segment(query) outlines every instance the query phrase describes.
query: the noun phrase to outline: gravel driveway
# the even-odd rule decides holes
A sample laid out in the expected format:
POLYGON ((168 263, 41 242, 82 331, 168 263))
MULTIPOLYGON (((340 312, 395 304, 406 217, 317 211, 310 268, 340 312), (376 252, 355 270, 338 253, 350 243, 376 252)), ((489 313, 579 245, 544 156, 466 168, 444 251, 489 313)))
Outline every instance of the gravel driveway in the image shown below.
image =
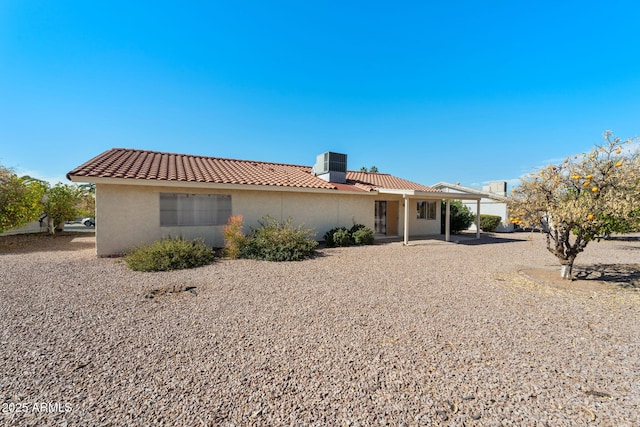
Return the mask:
POLYGON ((2 425, 163 425, 422 426, 563 426, 568 425, 640 426, 640 292, 631 285, 637 283, 640 259, 639 238, 592 243, 577 259, 578 269, 596 272, 568 286, 552 279, 559 274, 555 259, 545 251, 541 235, 520 233, 452 243, 422 240, 407 248, 398 243, 352 248, 323 249, 313 260, 291 263, 221 260, 199 269, 162 273, 131 273, 119 259, 95 258, 93 235, 77 234, 0 245, 0 396, 2 425))

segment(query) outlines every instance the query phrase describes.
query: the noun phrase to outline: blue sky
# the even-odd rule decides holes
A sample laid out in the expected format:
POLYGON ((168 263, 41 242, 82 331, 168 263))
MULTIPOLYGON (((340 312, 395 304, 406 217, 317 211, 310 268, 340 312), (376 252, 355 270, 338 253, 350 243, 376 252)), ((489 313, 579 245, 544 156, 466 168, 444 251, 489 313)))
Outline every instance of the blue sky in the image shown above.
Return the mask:
POLYGON ((110 147, 122 147, 311 165, 317 154, 326 151, 346 152, 350 169, 375 165, 382 171, 425 184, 447 181, 478 188, 490 180, 513 180, 545 163, 589 150, 609 128, 622 138, 640 136, 640 4, 634 1, 578 2, 459 1, 455 2, 269 2, 57 1, 5 0, 0 3, 0 164, 46 179, 62 179, 69 170, 110 147))

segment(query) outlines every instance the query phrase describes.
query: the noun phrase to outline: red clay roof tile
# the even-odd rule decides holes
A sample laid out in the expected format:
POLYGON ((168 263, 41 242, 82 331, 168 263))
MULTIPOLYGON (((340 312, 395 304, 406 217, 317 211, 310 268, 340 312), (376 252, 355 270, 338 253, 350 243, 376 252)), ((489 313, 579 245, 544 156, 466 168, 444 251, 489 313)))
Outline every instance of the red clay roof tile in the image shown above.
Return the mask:
POLYGON ((406 180, 388 174, 348 171, 346 185, 327 182, 313 175, 309 166, 304 166, 178 154, 141 150, 114 148, 99 155, 79 166, 68 173, 67 177, 84 178, 110 178, 229 184, 242 184, 339 190, 346 191, 371 191, 379 188, 439 192, 439 190, 406 180))

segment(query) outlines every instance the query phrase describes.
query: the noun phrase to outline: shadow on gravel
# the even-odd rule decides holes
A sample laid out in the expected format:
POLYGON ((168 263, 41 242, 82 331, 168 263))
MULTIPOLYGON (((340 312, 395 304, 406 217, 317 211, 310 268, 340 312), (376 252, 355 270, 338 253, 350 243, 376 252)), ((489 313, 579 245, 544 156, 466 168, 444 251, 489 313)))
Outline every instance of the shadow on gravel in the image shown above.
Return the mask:
POLYGON ((623 235, 619 236, 611 236, 607 238, 604 239, 604 241, 613 241, 634 242, 640 242, 640 236, 634 235, 623 235))
POLYGON ((30 253, 46 251, 71 251, 89 249, 95 248, 95 232, 70 232, 64 231, 52 236, 47 234, 40 233, 9 236, 4 236, 0 237, 0 255, 15 253, 30 253))
POLYGON ((604 282, 614 284, 623 288, 636 289, 640 289, 640 264, 593 264, 595 265, 579 266, 574 267, 575 280, 591 280, 604 282))
POLYGON ((456 237, 452 237, 452 242, 455 243, 464 245, 473 246, 491 244, 509 243, 518 242, 525 242, 529 240, 525 239, 516 239, 512 238, 500 237, 493 235, 481 235, 480 239, 466 237, 456 241, 456 237))

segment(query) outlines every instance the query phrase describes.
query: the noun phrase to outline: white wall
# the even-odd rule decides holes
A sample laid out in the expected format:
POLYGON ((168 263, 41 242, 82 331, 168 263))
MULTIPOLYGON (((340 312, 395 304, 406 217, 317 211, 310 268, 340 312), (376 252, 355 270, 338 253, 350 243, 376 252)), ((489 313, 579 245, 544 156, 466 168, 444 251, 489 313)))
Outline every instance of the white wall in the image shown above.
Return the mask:
MULTIPOLYGON (((409 237, 414 236, 439 235, 441 231, 441 199, 435 200, 436 204, 436 220, 426 219, 417 219, 417 202, 420 200, 427 200, 425 199, 409 199, 409 237)), ((404 215, 403 206, 401 210, 401 215, 404 215)))
POLYGON ((33 221, 21 227, 14 228, 6 231, 4 233, 0 233, 0 236, 5 236, 23 234, 38 233, 47 231, 47 224, 45 220, 41 225, 39 221, 33 221))
MULTIPOLYGON (((501 223, 495 231, 502 232, 512 232, 514 228, 513 224, 509 221, 509 213, 506 203, 498 200, 486 197, 481 198, 480 214, 484 214, 500 216, 502 219, 501 223)), ((477 202, 474 200, 462 200, 462 203, 468 207, 474 214, 477 214, 477 202)), ((468 193, 449 187, 443 187, 441 191, 452 193, 468 194, 468 193)), ((470 228, 470 230, 476 230, 475 222, 470 228)))
MULTIPOLYGON (((441 230, 441 199, 435 200, 436 204, 436 220, 417 219, 417 204, 419 200, 431 200, 427 199, 412 198, 408 200, 409 206, 409 210, 408 214, 409 222, 409 236, 439 235, 441 230)), ((398 214, 398 236, 404 236, 404 217, 405 201, 402 196, 383 194, 385 195, 378 195, 375 200, 391 202, 398 202, 399 209, 398 214)), ((370 216, 375 219, 375 206, 370 216)), ((371 228, 374 229, 373 223, 371 228)))
POLYGON ((374 197, 366 193, 307 193, 283 191, 230 191, 172 187, 96 184, 96 249, 98 256, 122 253, 142 243, 148 243, 166 236, 182 236, 186 238, 202 237, 207 244, 216 247, 223 247, 222 225, 218 226, 188 227, 160 227, 159 193, 220 194, 230 194, 232 198, 232 214, 244 216, 245 233, 252 227, 258 227, 260 219, 267 214, 284 221, 290 215, 296 225, 303 223, 306 228, 314 229, 318 240, 322 239, 326 231, 337 226, 351 226, 355 223, 361 223, 370 228, 374 228, 374 197))
MULTIPOLYGON (((500 216, 502 219, 500 224, 495 231, 500 232, 509 232, 513 231, 513 224, 510 223, 507 205, 505 202, 501 202, 494 199, 486 198, 481 199, 480 213, 483 214, 500 216)), ((462 201, 462 203, 468 207, 475 215, 477 212, 477 201, 462 201)), ((470 228, 472 230, 476 230, 475 222, 470 228)))

